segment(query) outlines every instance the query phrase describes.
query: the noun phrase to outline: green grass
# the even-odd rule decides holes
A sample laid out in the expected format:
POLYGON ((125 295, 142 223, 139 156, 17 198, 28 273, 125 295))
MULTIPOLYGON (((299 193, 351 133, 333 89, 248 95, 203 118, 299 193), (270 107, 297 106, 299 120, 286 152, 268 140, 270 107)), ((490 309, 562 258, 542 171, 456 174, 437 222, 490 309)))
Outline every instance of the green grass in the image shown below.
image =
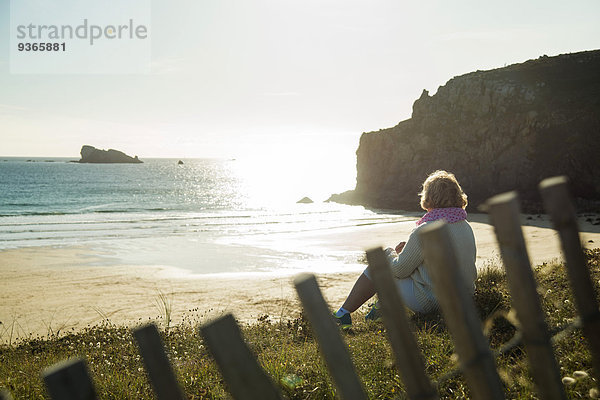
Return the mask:
MULTIPOLYGON (((63 359, 82 357, 86 359, 100 398, 113 399, 154 398, 130 329, 106 322, 80 332, 27 340, 16 345, 0 346, 0 388, 8 388, 16 399, 33 399, 46 397, 40 373, 43 369, 63 359)), ((301 316, 285 322, 273 322, 269 316, 262 316, 256 323, 242 326, 243 336, 262 366, 286 397, 293 399, 335 399, 335 389, 306 320, 301 316)), ((180 382, 190 399, 227 398, 228 394, 218 370, 197 330, 200 319, 196 310, 191 310, 184 322, 160 332, 180 382)), ((359 375, 371 399, 404 398, 402 382, 395 367, 383 324, 362 322, 361 313, 355 314, 355 325, 350 333, 343 335, 359 375)), ((515 329, 511 323, 510 298, 505 277, 500 270, 491 268, 479 274, 475 299, 480 315, 486 326, 491 347, 496 350, 513 336, 515 329)), ((453 344, 440 315, 410 316, 417 341, 424 358, 428 374, 434 381, 456 367, 453 344)), ((576 316, 572 298, 563 266, 545 264, 534 268, 547 325, 553 329, 573 321, 576 316)), ((496 359, 508 398, 530 399, 536 397, 524 350, 518 347, 496 359)), ((580 329, 576 329, 555 340, 555 352, 563 377, 573 377, 575 371, 591 372, 591 358, 580 329)), ((440 397, 450 399, 470 397, 464 378, 458 376, 442 383, 439 387, 440 397)), ((588 398, 595 381, 589 376, 578 376, 566 388, 569 398, 588 398)), ((600 249, 585 252, 596 289, 600 284, 600 249)))

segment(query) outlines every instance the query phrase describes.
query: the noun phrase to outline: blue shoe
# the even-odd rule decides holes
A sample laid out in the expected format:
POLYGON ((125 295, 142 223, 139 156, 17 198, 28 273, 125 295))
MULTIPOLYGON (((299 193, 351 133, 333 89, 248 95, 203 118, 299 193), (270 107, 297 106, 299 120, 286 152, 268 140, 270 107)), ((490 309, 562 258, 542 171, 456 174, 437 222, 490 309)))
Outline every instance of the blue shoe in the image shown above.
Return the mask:
POLYGON ((368 321, 377 322, 382 320, 381 313, 379 310, 380 306, 379 307, 379 302, 375 302, 377 303, 370 304, 371 309, 370 310, 365 317, 365 321, 368 321))
POLYGON ((352 325, 352 321, 351 314, 347 313, 341 316, 342 317, 337 317, 335 312, 334 311, 333 316, 335 321, 339 326, 342 330, 348 330, 352 325))

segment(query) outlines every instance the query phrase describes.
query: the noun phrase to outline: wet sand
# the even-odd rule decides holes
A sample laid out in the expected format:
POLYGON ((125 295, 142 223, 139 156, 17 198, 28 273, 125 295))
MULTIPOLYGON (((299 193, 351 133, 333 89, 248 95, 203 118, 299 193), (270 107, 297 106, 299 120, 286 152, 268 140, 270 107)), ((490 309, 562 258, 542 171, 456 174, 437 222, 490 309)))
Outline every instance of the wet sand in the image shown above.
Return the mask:
MULTIPOLYGON (((153 320, 164 325, 165 305, 170 308, 173 324, 183 321, 199 322, 231 311, 241 321, 249 323, 266 314, 275 319, 295 317, 300 308, 292 283, 293 273, 280 274, 276 273, 218 274, 203 275, 168 266, 105 265, 100 254, 85 246, 59 248, 37 247, 0 251, 0 342, 8 342, 31 336, 43 336, 52 333, 81 329, 107 319, 116 324, 132 325, 153 320)), ((271 235, 263 241, 263 246, 294 247, 296 251, 309 250, 340 252, 358 252, 377 246, 393 246, 405 238, 414 227, 414 221, 402 222, 334 229, 305 233, 271 235)), ((548 218, 522 215, 522 222, 531 261, 535 265, 561 258, 560 244, 548 218)), ((478 268, 501 264, 493 230, 485 214, 472 214, 468 216, 475 233, 478 251, 477 262, 478 268)), ((341 304, 361 269, 354 263, 345 271, 330 273, 315 272, 325 298, 333 308, 341 304)), ((600 246, 600 226, 589 223, 582 218, 580 224, 582 243, 590 248, 600 246)))

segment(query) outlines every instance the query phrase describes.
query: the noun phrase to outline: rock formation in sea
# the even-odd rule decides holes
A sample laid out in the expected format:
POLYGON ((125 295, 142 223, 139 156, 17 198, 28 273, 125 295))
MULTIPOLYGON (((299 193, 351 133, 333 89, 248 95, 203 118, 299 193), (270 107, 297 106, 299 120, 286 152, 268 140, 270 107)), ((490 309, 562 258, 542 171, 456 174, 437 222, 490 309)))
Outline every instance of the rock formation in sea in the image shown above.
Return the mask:
POLYGON ((571 181, 573 194, 583 204, 600 200, 600 49, 551 57, 543 56, 535 60, 487 71, 477 71, 451 79, 432 96, 425 90, 413 106, 412 117, 391 128, 362 134, 357 152, 357 180, 355 190, 332 196, 329 200, 378 208, 413 210, 418 208, 418 193, 426 176, 439 168, 454 172, 468 196, 471 210, 492 195, 517 189, 525 206, 536 208, 540 203, 537 185, 544 177, 567 174, 571 181))
POLYGON ((131 157, 120 151, 112 149, 107 150, 103 150, 87 145, 83 145, 81 151, 81 158, 78 163, 142 163, 142 161, 138 159, 138 156, 131 157))
POLYGON ((297 201, 297 203, 302 204, 309 204, 313 203, 313 200, 308 197, 303 197, 303 198, 297 201))

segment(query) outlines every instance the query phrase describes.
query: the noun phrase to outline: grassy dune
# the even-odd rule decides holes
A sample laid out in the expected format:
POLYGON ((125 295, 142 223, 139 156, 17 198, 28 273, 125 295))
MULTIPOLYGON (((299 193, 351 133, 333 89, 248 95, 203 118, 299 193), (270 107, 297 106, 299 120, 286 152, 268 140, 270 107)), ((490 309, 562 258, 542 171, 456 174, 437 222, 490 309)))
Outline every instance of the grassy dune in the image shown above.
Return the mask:
MULTIPOLYGON (((115 399, 154 398, 130 330, 107 322, 76 333, 63 333, 0 347, 0 388, 8 388, 16 399, 45 398, 45 390, 39 374, 42 369, 61 360, 78 356, 86 358, 100 398, 115 399)), ((264 368, 287 398, 294 399, 326 399, 335 397, 335 390, 308 324, 302 315, 284 322, 275 321, 266 314, 253 324, 242 327, 244 337, 264 368)), ((228 394, 215 364, 197 331, 202 318, 197 310, 190 310, 183 324, 162 329, 161 334, 181 383, 190 399, 227 398, 228 394)), ((355 313, 355 328, 344 336, 358 373, 370 397, 374 399, 403 398, 403 386, 396 369, 382 323, 364 323, 361 313, 355 313)), ((510 298, 504 274, 499 269, 491 268, 479 274, 475 300, 493 349, 498 349, 512 337, 516 330, 511 323, 510 298)), ((555 351, 564 379, 569 398, 589 398, 597 395, 594 382, 590 375, 591 360, 580 329, 573 329, 555 338, 555 351)), ((428 374, 436 381, 456 367, 453 345, 440 315, 412 316, 417 341, 425 359, 428 374)), ((573 321, 576 314, 563 265, 542 264, 534 269, 549 329, 557 329, 573 321)), ((496 358, 508 398, 530 399, 536 396, 523 348, 517 347, 496 358)), ((438 388, 442 398, 454 399, 469 397, 469 391, 462 376, 457 376, 443 381, 438 388)), ((586 253, 597 291, 600 285, 600 248, 586 253)))

